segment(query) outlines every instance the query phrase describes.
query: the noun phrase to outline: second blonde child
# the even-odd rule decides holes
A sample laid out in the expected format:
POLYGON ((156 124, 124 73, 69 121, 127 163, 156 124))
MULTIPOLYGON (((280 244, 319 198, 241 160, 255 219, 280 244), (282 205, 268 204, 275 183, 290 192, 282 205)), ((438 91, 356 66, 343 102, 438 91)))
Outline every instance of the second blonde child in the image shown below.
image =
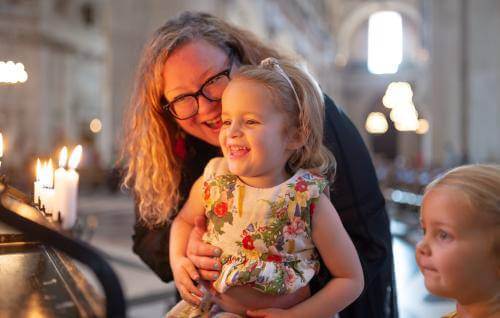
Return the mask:
POLYGON ((445 317, 464 318, 500 318, 500 165, 468 165, 453 169, 428 185, 425 192, 421 212, 421 222, 424 233, 423 240, 417 244, 416 259, 425 281, 426 288, 435 295, 455 299, 457 303, 457 311, 445 317))

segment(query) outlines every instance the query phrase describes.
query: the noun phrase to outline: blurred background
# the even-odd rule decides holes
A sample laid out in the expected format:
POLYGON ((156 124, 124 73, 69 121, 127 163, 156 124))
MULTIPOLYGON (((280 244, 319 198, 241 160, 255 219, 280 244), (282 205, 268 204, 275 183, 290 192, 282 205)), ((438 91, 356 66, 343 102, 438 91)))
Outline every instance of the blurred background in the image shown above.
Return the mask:
POLYGON ((371 153, 388 205, 393 236, 400 317, 437 317, 453 308, 452 302, 427 294, 414 260, 414 246, 421 236, 418 227, 418 208, 423 187, 442 171, 460 164, 474 162, 500 162, 500 43, 500 0, 409 0, 387 1, 337 0, 203 0, 0 0, 0 132, 3 136, 4 146, 0 172, 8 177, 9 182, 28 194, 32 193, 36 158, 56 160, 62 146, 83 145, 83 158, 80 164, 79 235, 102 251, 120 275, 125 288, 131 317, 161 316, 173 302, 173 284, 163 284, 131 251, 131 239, 134 217, 131 197, 119 189, 120 167, 116 165, 120 150, 122 118, 133 88, 135 71, 142 48, 154 31, 169 18, 184 10, 198 10, 212 13, 250 30, 274 45, 299 55, 305 60, 322 87, 350 117, 361 133, 371 153))

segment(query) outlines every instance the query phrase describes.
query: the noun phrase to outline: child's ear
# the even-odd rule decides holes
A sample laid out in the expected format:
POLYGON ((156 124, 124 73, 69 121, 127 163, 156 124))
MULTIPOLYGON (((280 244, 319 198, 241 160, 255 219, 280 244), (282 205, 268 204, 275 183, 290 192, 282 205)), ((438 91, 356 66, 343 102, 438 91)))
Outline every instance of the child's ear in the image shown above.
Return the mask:
POLYGON ((300 130, 296 128, 293 128, 288 134, 287 149, 290 150, 296 150, 300 148, 304 145, 305 141, 304 133, 303 135, 300 130))

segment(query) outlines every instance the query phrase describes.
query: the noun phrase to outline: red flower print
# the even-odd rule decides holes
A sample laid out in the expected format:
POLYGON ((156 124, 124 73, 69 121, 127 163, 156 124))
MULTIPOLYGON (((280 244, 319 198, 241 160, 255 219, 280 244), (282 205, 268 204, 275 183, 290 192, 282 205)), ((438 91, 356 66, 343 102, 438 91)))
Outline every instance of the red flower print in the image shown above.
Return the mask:
POLYGON ((310 205, 310 213, 311 219, 313 215, 315 210, 315 204, 312 202, 310 205))
POLYGON ((242 244, 245 249, 252 250, 254 249, 254 242, 251 236, 247 236, 243 238, 242 243, 242 244))
POLYGON ((295 185, 295 190, 299 192, 305 192, 307 189, 307 183, 303 180, 298 181, 295 185))
POLYGON ((269 254, 267 258, 267 261, 275 262, 277 263, 281 263, 282 261, 282 257, 278 255, 269 254))
POLYGON ((227 212, 227 204, 224 202, 220 202, 215 205, 214 212, 218 217, 223 217, 227 212))
POLYGON ((208 184, 205 186, 204 195, 204 200, 207 201, 210 197, 210 187, 208 184))

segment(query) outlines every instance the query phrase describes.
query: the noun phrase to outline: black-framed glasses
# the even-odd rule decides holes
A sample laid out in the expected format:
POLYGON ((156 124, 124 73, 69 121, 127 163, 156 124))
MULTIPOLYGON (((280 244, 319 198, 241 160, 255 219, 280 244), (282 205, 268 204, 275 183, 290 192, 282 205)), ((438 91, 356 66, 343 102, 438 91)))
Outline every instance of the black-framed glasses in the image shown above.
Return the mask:
POLYGON ((163 106, 164 110, 170 112, 172 116, 180 120, 188 119, 196 115, 199 109, 199 96, 201 95, 211 102, 220 101, 224 90, 228 84, 230 79, 230 74, 232 67, 232 58, 230 57, 230 63, 229 68, 209 78, 200 88, 197 92, 190 94, 184 94, 177 97, 169 102, 167 101, 163 106))

